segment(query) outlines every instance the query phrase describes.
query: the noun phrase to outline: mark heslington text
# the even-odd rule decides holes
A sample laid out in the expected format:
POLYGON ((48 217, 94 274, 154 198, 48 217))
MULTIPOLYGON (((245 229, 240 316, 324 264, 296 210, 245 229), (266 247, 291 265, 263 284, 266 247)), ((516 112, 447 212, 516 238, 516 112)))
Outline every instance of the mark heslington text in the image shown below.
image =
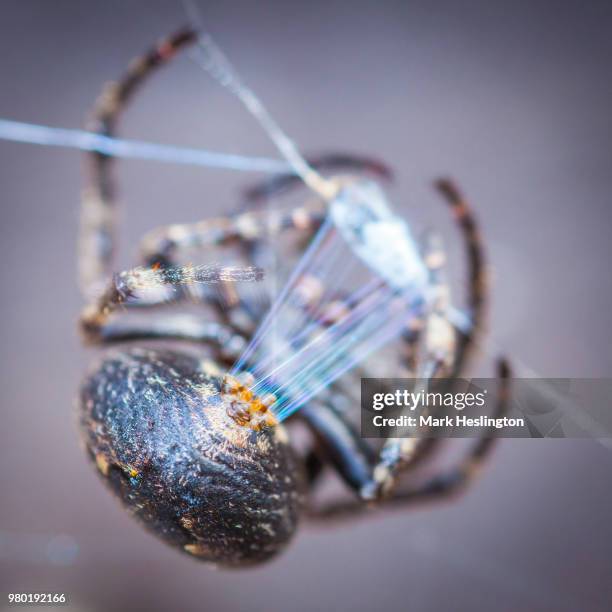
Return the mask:
POLYGON ((497 418, 489 417, 483 415, 473 418, 460 415, 437 417, 429 415, 412 416, 410 415, 402 415, 398 417, 385 417, 381 415, 375 415, 372 420, 374 427, 475 427, 473 428, 486 427, 500 429, 507 427, 525 427, 525 422, 524 418, 517 418, 501 417, 497 418))

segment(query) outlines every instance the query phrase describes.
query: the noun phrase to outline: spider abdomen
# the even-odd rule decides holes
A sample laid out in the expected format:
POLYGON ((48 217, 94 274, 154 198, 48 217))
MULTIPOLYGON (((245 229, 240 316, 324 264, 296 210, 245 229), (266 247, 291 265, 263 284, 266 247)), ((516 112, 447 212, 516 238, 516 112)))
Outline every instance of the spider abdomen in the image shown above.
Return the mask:
POLYGON ((132 514, 165 541, 200 559, 223 565, 236 566, 257 563, 273 556, 288 542, 296 528, 301 500, 301 477, 300 466, 281 427, 273 427, 256 431, 237 425, 227 414, 219 379, 204 373, 202 360, 187 353, 165 350, 134 349, 108 355, 82 385, 80 400, 80 421, 86 446, 100 473, 132 514))

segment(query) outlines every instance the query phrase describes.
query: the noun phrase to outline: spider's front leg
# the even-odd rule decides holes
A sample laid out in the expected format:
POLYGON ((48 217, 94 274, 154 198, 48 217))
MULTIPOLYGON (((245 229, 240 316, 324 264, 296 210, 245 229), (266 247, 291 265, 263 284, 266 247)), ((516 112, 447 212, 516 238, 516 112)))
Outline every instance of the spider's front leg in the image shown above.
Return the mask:
POLYGON ((265 239, 277 237, 280 232, 290 229, 304 230, 308 237, 318 229, 324 217, 324 206, 316 207, 303 206, 287 212, 272 212, 268 211, 246 212, 230 217, 224 217, 186 224, 175 224, 158 228, 148 233, 143 239, 140 245, 141 256, 146 265, 156 265, 167 267, 175 265, 180 254, 185 251, 206 250, 211 251, 235 244, 243 244, 265 239))
POLYGON ((188 314, 168 315, 144 322, 119 320, 113 316, 118 309, 144 308, 149 309, 175 299, 176 290, 187 286, 262 280, 262 271, 254 267, 243 268, 189 265, 169 268, 137 268, 114 275, 107 289, 100 298, 85 308, 81 317, 81 330, 89 343, 106 343, 142 339, 168 338, 211 343, 221 350, 227 359, 235 359, 246 346, 246 340, 233 330, 219 323, 206 321, 188 314))
MULTIPOLYGON (((102 154, 92 153, 89 157, 90 183, 83 196, 81 225, 79 262, 81 287, 84 294, 93 301, 84 310, 81 317, 81 328, 87 341, 94 343, 102 343, 142 339, 168 338, 210 343, 220 348, 234 359, 247 342, 229 327, 184 314, 164 316, 147 323, 119 319, 114 315, 118 309, 149 308, 161 305, 170 300, 179 301, 185 296, 184 287, 201 287, 210 283, 225 284, 232 280, 222 268, 199 266, 174 266, 165 270, 146 267, 129 270, 113 276, 109 284, 106 280, 111 276, 117 244, 116 227, 117 218, 116 187, 113 175, 114 159, 102 154)), ((97 101, 88 128, 103 135, 114 136, 121 113, 144 82, 155 70, 168 62, 175 54, 197 42, 197 32, 188 29, 180 31, 161 41, 145 54, 135 59, 121 79, 107 85, 97 101)))
MULTIPOLYGON (((140 244, 140 251, 145 265, 158 264, 164 266, 176 265, 179 255, 184 252, 206 249, 213 250, 236 244, 248 252, 250 247, 263 240, 275 240, 281 232, 292 229, 300 231, 304 240, 310 238, 320 226, 326 214, 326 204, 319 199, 288 211, 261 210, 261 206, 280 193, 294 189, 303 184, 302 179, 294 173, 283 173, 261 181, 246 190, 243 210, 232 216, 158 228, 147 234, 140 244)), ((391 170, 383 163, 372 158, 343 153, 333 153, 307 159, 308 163, 319 172, 335 172, 347 171, 372 174, 381 179, 391 179, 391 170)), ((237 299, 234 293, 228 290, 225 304, 231 307, 236 306, 237 299)), ((201 294, 192 297, 203 300, 207 297, 201 294)), ((228 313, 221 312, 222 317, 228 313)))
MULTIPOLYGON (((262 180, 245 191, 245 210, 232 216, 184 224, 175 224, 155 229, 147 234, 141 242, 140 251, 144 265, 172 266, 177 264, 178 256, 185 251, 214 250, 235 244, 245 247, 263 240, 273 240, 283 231, 294 229, 301 231, 305 240, 313 235, 323 222, 326 212, 324 203, 320 200, 288 211, 256 210, 265 202, 282 192, 291 190, 302 184, 301 178, 293 173, 284 173, 262 180)), ((385 164, 372 158, 342 153, 333 153, 308 159, 308 163, 318 171, 353 171, 370 173, 382 179, 391 179, 391 171, 385 164)), ((232 299, 227 302, 232 305, 232 299)))
MULTIPOLYGON (((89 183, 83 194, 79 238, 79 274, 81 290, 90 299, 96 296, 103 288, 113 269, 118 244, 117 229, 118 217, 117 188, 113 170, 116 159, 100 153, 90 153, 88 157, 89 183)), ((186 28, 162 40, 146 53, 134 59, 125 73, 118 81, 109 82, 97 100, 90 119, 87 123, 88 129, 104 136, 114 136, 123 111, 149 76, 175 56, 180 51, 195 43, 197 39, 197 32, 186 28)))
MULTIPOLYGON (((242 244, 266 238, 275 238, 280 231, 292 228, 306 230, 310 235, 320 226, 325 214, 325 206, 323 202, 319 202, 315 205, 299 207, 284 213, 265 210, 253 211, 271 198, 281 193, 302 185, 302 179, 294 173, 283 173, 261 181, 245 191, 245 210, 238 214, 224 218, 210 219, 188 224, 177 224, 159 228, 147 234, 141 243, 140 250, 146 264, 175 265, 177 254, 187 249, 218 248, 237 242, 242 244)), ((372 158, 342 153, 334 153, 308 159, 308 164, 319 171, 354 171, 370 173, 382 179, 390 179, 392 175, 391 170, 383 163, 372 158)))
MULTIPOLYGON (((247 212, 231 217, 212 219, 189 224, 178 224, 158 228, 147 234, 141 242, 140 251, 143 262, 147 265, 159 266, 163 269, 176 265, 181 255, 187 252, 204 251, 210 254, 221 251, 224 247, 236 246, 248 256, 249 247, 267 240, 275 240, 281 232, 293 229, 299 231, 305 239, 309 239, 321 225, 324 217, 323 208, 303 206, 287 212, 271 212, 267 211, 247 212)), ((192 285, 181 289, 182 297, 198 302, 207 303, 214 308, 219 319, 226 325, 247 336, 253 333, 262 315, 260 302, 251 303, 249 297, 236 290, 231 282, 222 282, 217 285, 218 289, 213 295, 207 285, 192 285)))

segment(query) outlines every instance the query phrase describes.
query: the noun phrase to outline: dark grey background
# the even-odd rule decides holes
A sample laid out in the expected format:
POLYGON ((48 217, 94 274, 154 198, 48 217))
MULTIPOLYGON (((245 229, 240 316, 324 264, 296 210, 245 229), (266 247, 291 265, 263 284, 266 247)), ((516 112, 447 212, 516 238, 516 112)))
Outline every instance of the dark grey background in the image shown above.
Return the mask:
MULTIPOLYGON (((162 546, 133 523, 100 485, 78 446, 72 403, 81 373, 93 356, 80 347, 74 324, 81 304, 75 283, 75 244, 80 186, 79 154, 0 142, 2 327, 1 360, 2 417, 0 429, 0 591, 68 591, 78 609, 333 610, 546 610, 609 609, 611 601, 612 454, 595 441, 503 441, 470 494, 450 504, 381 514, 356 524, 303 529, 286 554, 267 567, 240 573, 213 572, 162 546), (80 547, 75 562, 67 567, 50 563, 45 549, 48 538, 63 532, 80 547)), ((612 371, 610 273, 612 89, 610 70, 612 12, 610 2, 447 2, 219 3, 202 11, 210 29, 277 118, 307 153, 339 149, 380 155, 397 169, 393 200, 418 227, 437 226, 454 242, 451 224, 429 185, 435 175, 453 173, 468 192, 482 221, 496 275, 495 299, 490 326, 498 347, 543 376, 606 376, 612 371)), ((0 2, 0 116, 77 128, 104 80, 117 76, 131 57, 185 21, 180 3, 145 2, 5 1, 0 2)), ((254 154, 273 153, 261 131, 231 98, 187 61, 158 76, 126 117, 124 135, 254 154)), ((121 169, 126 217, 123 265, 134 252, 128 248, 143 231, 163 222, 193 220, 230 209, 248 176, 127 161, 121 169)))

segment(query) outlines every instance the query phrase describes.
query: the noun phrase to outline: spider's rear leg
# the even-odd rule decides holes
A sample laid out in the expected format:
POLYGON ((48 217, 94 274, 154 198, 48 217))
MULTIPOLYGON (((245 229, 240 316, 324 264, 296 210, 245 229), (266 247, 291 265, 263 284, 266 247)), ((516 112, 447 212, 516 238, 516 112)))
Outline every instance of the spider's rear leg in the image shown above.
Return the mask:
POLYGON ((451 210, 463 237, 466 252, 468 269, 468 313, 470 324, 468 329, 458 330, 457 352, 454 367, 450 377, 459 377, 465 369, 476 341, 483 328, 488 300, 488 273, 485 252, 481 238, 479 225, 466 199, 453 180, 445 178, 436 180, 435 186, 445 199, 451 210))
MULTIPOLYGON (((398 506, 414 502, 434 501, 459 492, 469 485, 477 473, 479 468, 488 457, 497 439, 494 435, 494 428, 490 428, 482 437, 477 439, 457 464, 441 474, 432 477, 420 486, 408 488, 383 501, 386 506, 398 506)), ((363 502, 372 500, 364 499, 360 501, 334 503, 318 508, 312 508, 310 512, 311 517, 318 519, 341 518, 358 514, 366 507, 363 502)), ((502 417, 507 413, 509 402, 509 392, 511 373, 509 365, 505 360, 500 360, 497 367, 498 373, 499 385, 496 409, 493 417, 498 418, 502 417)))
MULTIPOLYGON (((319 444, 344 481, 365 501, 381 498, 389 493, 401 471, 422 458, 432 450, 435 440, 421 438, 389 439, 378 454, 363 440, 350 422, 329 403, 325 404, 314 402, 301 408, 300 412, 313 432, 319 444)), ((441 271, 444 259, 439 241, 430 235, 424 249, 424 260, 429 271, 430 291, 427 315, 411 320, 404 336, 403 368, 406 376, 415 377, 418 358, 418 346, 423 337, 426 348, 426 369, 432 366, 434 370, 418 372, 428 378, 437 374, 442 367, 450 367, 453 355, 453 330, 441 336, 431 325, 431 317, 444 317, 448 301, 448 293, 441 271)))
MULTIPOLYGON (((448 319, 448 311, 450 304, 450 291, 444 275, 446 258, 441 239, 437 234, 430 232, 426 235, 423 247, 423 258, 429 274, 428 294, 427 298, 428 312, 418 323, 422 326, 422 332, 416 335, 417 342, 412 347, 413 358, 417 364, 422 356, 422 365, 412 371, 411 376, 418 380, 428 381, 439 376, 447 376, 453 369, 456 350, 456 336, 454 328, 448 319), (421 340, 423 355, 416 355, 419 348, 417 340, 421 340)), ((379 459, 373 471, 373 479, 367 489, 362 492, 364 497, 375 499, 388 495, 397 482, 398 476, 420 456, 424 447, 432 447, 439 441, 434 438, 424 437, 421 429, 421 435, 401 438, 391 437, 387 439, 380 453, 379 459)))
POLYGON ((104 344, 127 342, 138 340, 157 340, 162 339, 184 341, 212 345, 217 351, 220 358, 230 364, 234 362, 242 353, 247 345, 246 339, 228 326, 215 322, 203 320, 199 317, 186 314, 176 314, 157 318, 147 321, 111 321, 97 329, 95 333, 89 332, 86 339, 89 343, 104 344))
MULTIPOLYGON (((430 450, 433 443, 427 437, 391 438, 386 441, 378 457, 373 457, 372 452, 342 415, 334 412, 329 406, 314 405, 302 408, 303 416, 327 451, 328 456, 348 485, 356 491, 362 502, 377 501, 390 497, 400 474, 430 450)), ((424 257, 430 276, 429 308, 422 332, 423 341, 424 363, 419 370, 417 378, 428 379, 449 373, 454 368, 455 344, 454 330, 447 317, 449 302, 448 288, 443 278, 444 253, 436 236, 430 234, 424 257)), ((491 446, 492 440, 487 435, 476 443, 458 468, 441 477, 435 478, 423 488, 423 495, 439 489, 445 491, 467 481, 471 474, 471 467, 484 459, 491 446)), ((501 385, 498 412, 505 410, 507 393, 505 380, 508 375, 508 368, 504 363, 500 368, 501 385)), ((421 496, 414 491, 410 495, 421 496)))
MULTIPOLYGON (((429 271, 432 296, 430 312, 424 324, 425 366, 418 378, 437 376, 444 376, 450 379, 459 377, 465 369, 470 351, 482 327, 487 299, 487 277, 484 251, 477 222, 467 202, 453 181, 446 179, 437 180, 435 185, 446 199, 464 238, 468 265, 468 304, 471 327, 466 330, 458 330, 452 326, 449 320, 450 295, 448 285, 444 278, 445 253, 439 237, 433 233, 429 234, 424 254, 424 260, 429 271)), ((378 484, 373 486, 370 495, 376 498, 383 494, 383 490, 392 488, 400 471, 411 464, 414 456, 420 457, 423 453, 417 450, 424 446, 434 446, 439 440, 431 438, 390 438, 384 446, 379 464, 375 470, 378 484)), ((407 344, 409 358, 415 362, 414 348, 407 344)))
POLYGON ((302 407, 299 411, 312 433, 318 446, 325 458, 335 467, 342 478, 353 490, 359 491, 364 482, 368 482, 371 477, 371 467, 376 459, 375 453, 341 412, 335 409, 331 403, 315 400, 302 407))

